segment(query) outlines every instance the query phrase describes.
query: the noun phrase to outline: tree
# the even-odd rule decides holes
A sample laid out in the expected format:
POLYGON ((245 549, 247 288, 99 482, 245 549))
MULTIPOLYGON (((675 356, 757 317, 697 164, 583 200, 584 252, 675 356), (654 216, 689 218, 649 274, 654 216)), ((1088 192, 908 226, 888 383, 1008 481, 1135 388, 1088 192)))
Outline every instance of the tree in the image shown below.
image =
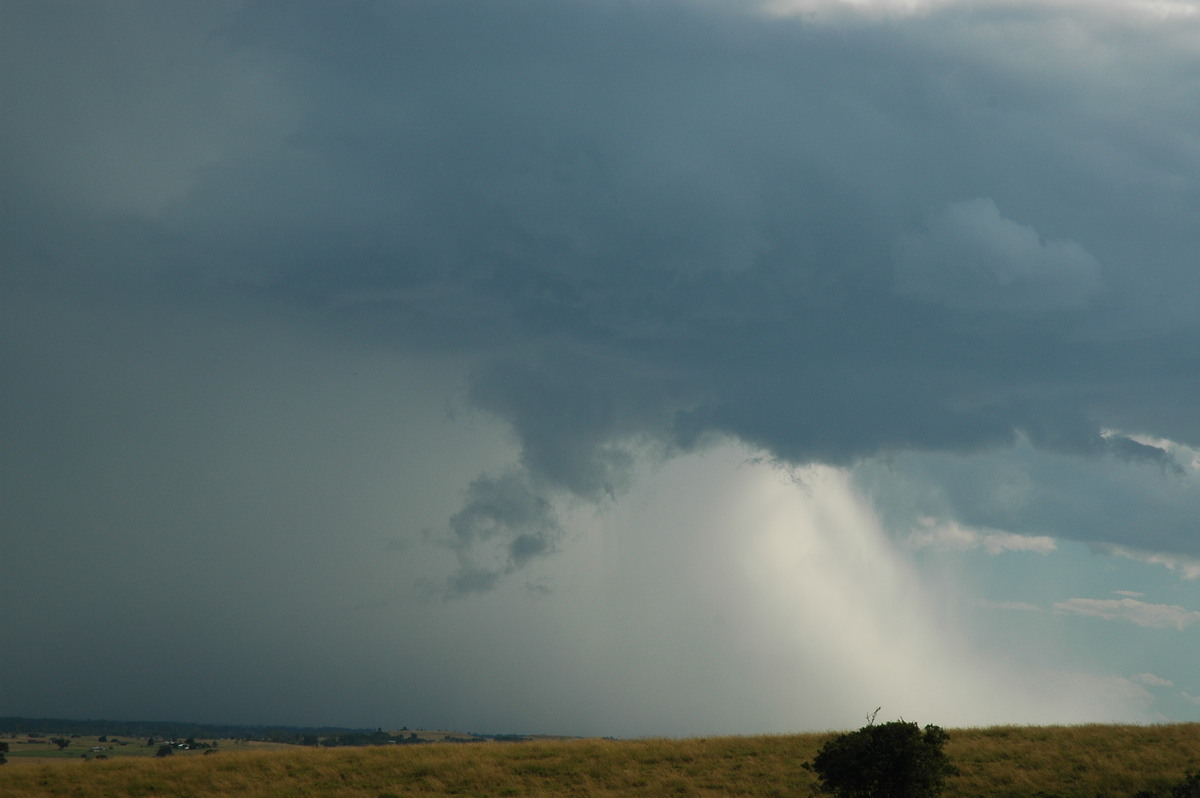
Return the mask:
POLYGON ((843 734, 824 744, 812 762, 804 766, 817 774, 819 791, 842 798, 934 798, 942 792, 946 778, 958 772, 942 750, 949 737, 939 726, 927 725, 922 732, 917 723, 900 720, 879 725, 874 724, 872 715, 867 726, 857 731, 843 734))
POLYGON ((61 737, 55 737, 50 739, 52 743, 56 744, 59 750, 62 750, 69 746, 71 742, 69 738, 61 737))
POLYGON ((10 749, 9 748, 9 742, 0 741, 0 754, 8 753, 10 749))
POLYGON ((165 757, 174 754, 174 746, 168 744, 164 744, 160 745, 155 755, 157 757, 165 757))

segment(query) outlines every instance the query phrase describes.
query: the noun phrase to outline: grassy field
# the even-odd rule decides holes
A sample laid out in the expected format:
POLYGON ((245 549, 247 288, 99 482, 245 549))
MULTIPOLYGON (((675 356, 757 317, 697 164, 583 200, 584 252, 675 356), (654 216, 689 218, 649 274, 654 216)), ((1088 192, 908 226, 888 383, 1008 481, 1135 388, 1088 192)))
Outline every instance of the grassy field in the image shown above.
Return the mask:
MULTIPOLYGON (((668 740, 574 740, 321 749, 284 746, 275 750, 238 750, 230 741, 222 741, 216 755, 134 756, 85 761, 77 756, 33 763, 13 756, 0 770, 0 794, 6 798, 160 796, 207 798, 219 796, 338 796, 342 798, 385 798, 409 796, 808 796, 813 777, 801 767, 830 735, 799 735, 668 740)), ((1143 789, 1161 789, 1200 767, 1200 724, 1151 726, 1004 727, 952 730, 947 753, 962 773, 950 782, 945 795, 966 798, 1104 798, 1128 798, 1143 789)))

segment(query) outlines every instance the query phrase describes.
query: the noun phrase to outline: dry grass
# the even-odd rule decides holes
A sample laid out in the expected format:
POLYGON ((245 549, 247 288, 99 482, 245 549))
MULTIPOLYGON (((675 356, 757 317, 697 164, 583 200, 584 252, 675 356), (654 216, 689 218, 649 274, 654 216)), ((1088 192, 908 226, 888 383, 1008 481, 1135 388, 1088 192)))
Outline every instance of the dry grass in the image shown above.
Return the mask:
POLYGON ((1111 798, 1131 796, 1142 789, 1161 789, 1180 780, 1187 773, 1200 769, 1200 723, 1147 726, 1092 725, 1049 727, 1000 727, 954 730, 946 751, 962 773, 953 783, 954 796, 1059 796, 1063 798, 1111 798))
MULTIPOLYGON (((162 796, 205 798, 220 796, 337 796, 344 798, 471 796, 808 796, 813 777, 802 768, 829 734, 697 739, 613 741, 586 740, 340 749, 299 749, 252 752, 223 751, 211 756, 9 765, 0 768, 0 794, 8 798, 162 796)), ((1148 726, 1007 727, 953 730, 947 752, 963 773, 951 781, 946 796, 963 798, 1132 796, 1136 791, 1170 784, 1200 765, 1200 725, 1148 726)))

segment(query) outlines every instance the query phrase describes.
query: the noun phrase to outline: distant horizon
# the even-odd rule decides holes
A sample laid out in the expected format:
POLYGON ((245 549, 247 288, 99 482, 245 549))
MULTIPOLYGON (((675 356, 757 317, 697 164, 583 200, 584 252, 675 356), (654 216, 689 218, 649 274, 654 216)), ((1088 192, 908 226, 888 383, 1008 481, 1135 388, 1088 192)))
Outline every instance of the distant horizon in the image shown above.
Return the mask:
MULTIPOLYGON (((576 735, 550 734, 533 730, 503 731, 492 730, 482 731, 471 728, 393 726, 368 726, 356 727, 321 724, 312 725, 279 723, 227 723, 184 720, 0 716, 0 730, 4 730, 7 724, 14 721, 28 721, 41 724, 61 723, 86 725, 91 724, 131 725, 152 727, 156 725, 190 727, 195 729, 248 730, 323 733, 349 732, 356 733, 382 731, 389 733, 404 732, 430 732, 469 735, 485 738, 521 736, 530 738, 549 737, 568 739, 600 738, 605 739, 640 739, 636 737, 624 738, 607 735, 576 735)), ((834 733, 850 731, 875 723, 898 721, 916 722, 922 726, 933 724, 948 729, 1020 727, 1085 726, 1148 726, 1200 724, 1200 721, 1088 722, 1076 724, 997 724, 958 727, 941 724, 934 719, 880 718, 873 720, 865 716, 858 725, 845 728, 799 729, 788 732, 765 732, 745 734, 721 734, 695 735, 701 737, 773 736, 792 734, 802 735, 834 733)), ((670 739, 688 739, 663 735, 654 735, 670 739)), ((95 731, 106 734, 98 726, 95 731)))

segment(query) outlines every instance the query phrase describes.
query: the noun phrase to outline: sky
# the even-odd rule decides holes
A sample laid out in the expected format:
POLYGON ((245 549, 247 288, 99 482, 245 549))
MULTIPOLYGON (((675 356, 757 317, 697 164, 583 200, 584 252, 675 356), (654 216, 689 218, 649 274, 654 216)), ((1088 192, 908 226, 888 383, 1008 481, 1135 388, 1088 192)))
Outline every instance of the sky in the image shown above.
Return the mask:
POLYGON ((0 715, 401 728, 631 737, 743 734, 858 728, 869 713, 950 727, 1013 723, 1200 721, 1200 223, 1200 4, 1181 0, 1102 2, 791 0, 421 0, 329 3, 0 0, 0 715))

